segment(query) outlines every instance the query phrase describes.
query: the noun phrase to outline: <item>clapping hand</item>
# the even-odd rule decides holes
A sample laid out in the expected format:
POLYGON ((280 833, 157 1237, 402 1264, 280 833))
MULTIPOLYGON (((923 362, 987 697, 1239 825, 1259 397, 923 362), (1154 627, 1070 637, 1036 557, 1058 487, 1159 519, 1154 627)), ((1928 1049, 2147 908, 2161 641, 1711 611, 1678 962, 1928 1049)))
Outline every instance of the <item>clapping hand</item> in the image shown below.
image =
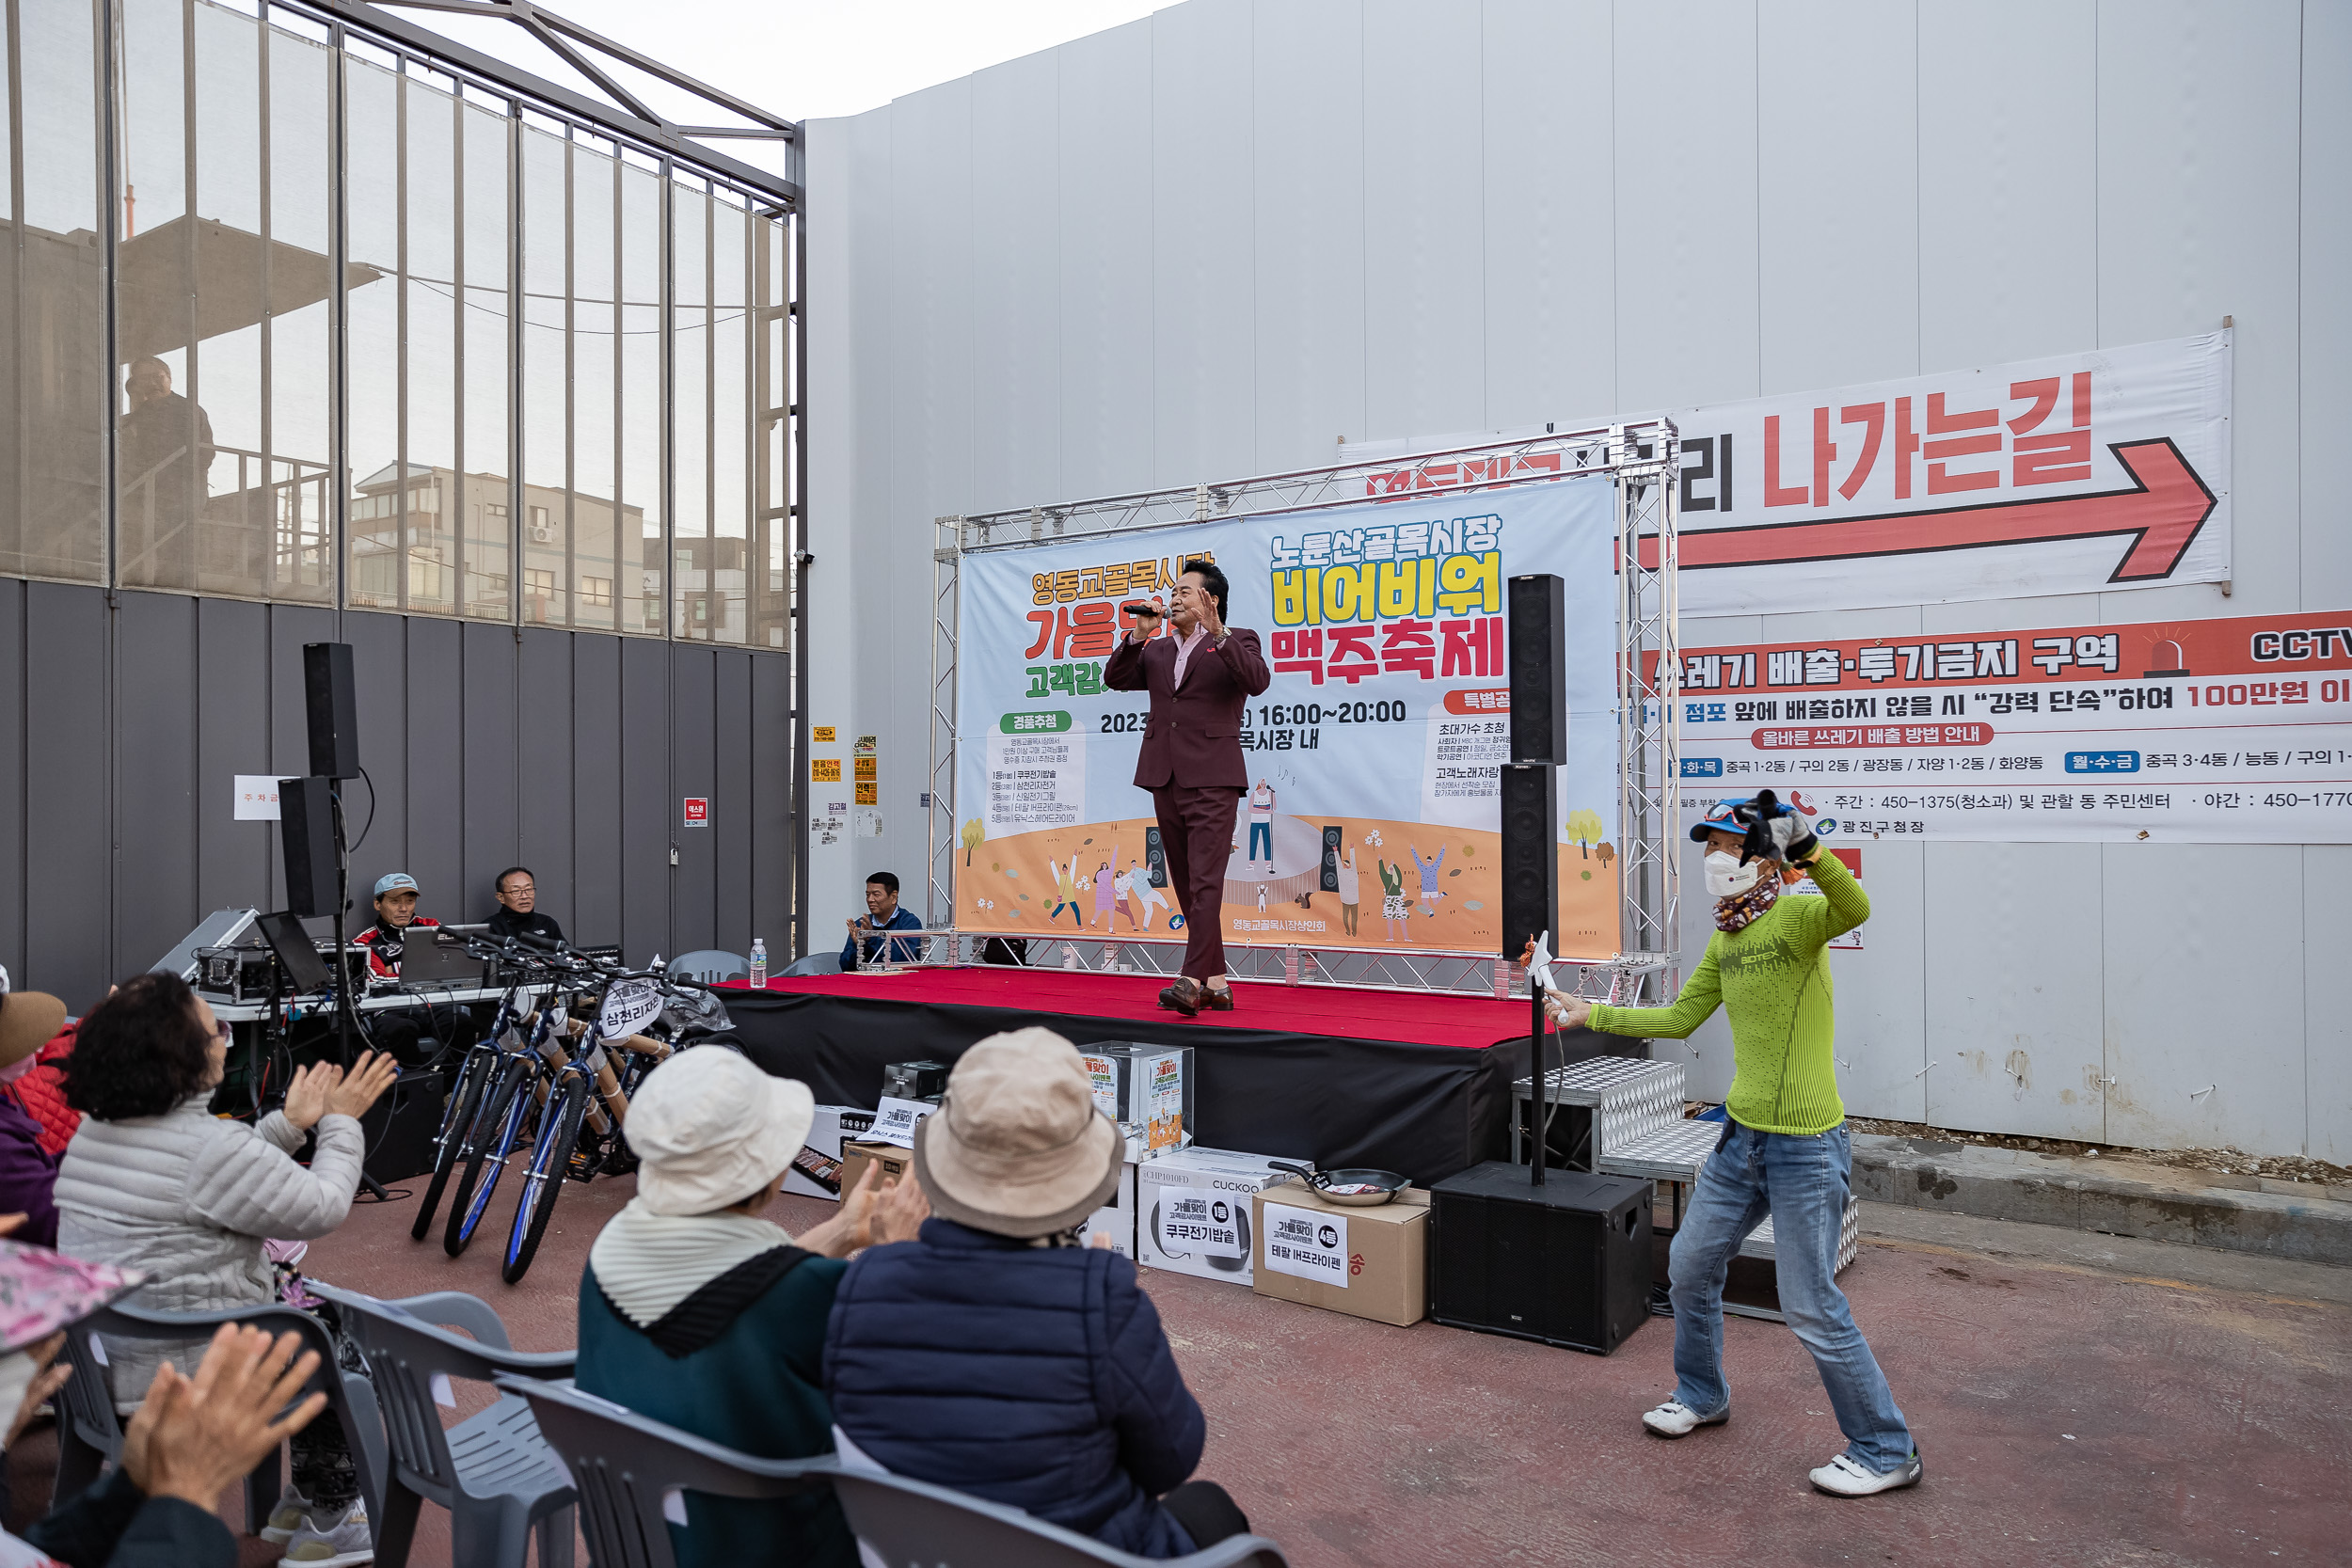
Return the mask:
POLYGON ((289 1332, 274 1341, 262 1328, 226 1323, 216 1333, 192 1380, 167 1362, 160 1367, 141 1406, 125 1429, 121 1463, 131 1481, 149 1497, 175 1497, 215 1513, 221 1492, 324 1411, 328 1400, 316 1391, 287 1409, 320 1364, 316 1351, 302 1352, 300 1337, 289 1332))

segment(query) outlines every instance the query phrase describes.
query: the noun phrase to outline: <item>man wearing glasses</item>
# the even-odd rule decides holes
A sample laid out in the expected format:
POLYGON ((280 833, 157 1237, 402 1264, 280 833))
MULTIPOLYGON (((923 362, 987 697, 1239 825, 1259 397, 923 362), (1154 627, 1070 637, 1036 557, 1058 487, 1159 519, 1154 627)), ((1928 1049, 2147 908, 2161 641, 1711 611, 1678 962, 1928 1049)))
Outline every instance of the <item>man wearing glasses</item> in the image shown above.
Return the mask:
POLYGON ((485 923, 491 935, 501 940, 524 934, 539 941, 562 942, 564 939, 561 927, 550 915, 535 911, 535 878, 528 867, 516 865, 501 872, 493 887, 499 908, 485 923))

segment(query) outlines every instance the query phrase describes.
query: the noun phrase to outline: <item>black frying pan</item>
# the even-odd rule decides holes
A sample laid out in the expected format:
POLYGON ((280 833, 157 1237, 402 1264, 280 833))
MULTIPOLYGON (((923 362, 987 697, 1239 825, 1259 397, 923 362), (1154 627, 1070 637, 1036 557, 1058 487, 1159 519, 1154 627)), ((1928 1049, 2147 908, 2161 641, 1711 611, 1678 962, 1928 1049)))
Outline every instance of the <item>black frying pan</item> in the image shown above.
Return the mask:
POLYGON ((1271 1166, 1300 1178, 1321 1199, 1339 1206, 1376 1206, 1388 1203, 1411 1184, 1408 1179, 1394 1172, 1369 1168, 1346 1168, 1318 1172, 1288 1162, 1269 1161, 1271 1166))

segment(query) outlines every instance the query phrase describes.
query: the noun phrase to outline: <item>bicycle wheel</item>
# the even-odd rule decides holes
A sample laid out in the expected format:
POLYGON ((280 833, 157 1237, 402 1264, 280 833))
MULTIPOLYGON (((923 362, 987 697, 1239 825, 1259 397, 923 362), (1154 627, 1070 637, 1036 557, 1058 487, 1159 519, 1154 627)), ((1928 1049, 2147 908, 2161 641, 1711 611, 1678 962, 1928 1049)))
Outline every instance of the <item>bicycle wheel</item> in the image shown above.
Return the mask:
POLYGON ((471 1053, 460 1069, 459 1081, 445 1108, 432 1177, 412 1227, 412 1240, 422 1241, 427 1235, 449 1180, 462 1148, 478 1135, 474 1121, 484 1098, 483 1089, 490 1075, 486 1062, 471 1053))
POLYGON ((576 1072, 566 1074, 542 1118, 542 1133, 533 1151, 512 1226, 501 1275, 506 1284, 517 1283, 530 1266, 564 1184, 570 1156, 585 1115, 590 1089, 587 1080, 576 1072))
POLYGON ((532 1101, 524 1089, 535 1074, 536 1057, 518 1053, 510 1058, 501 1074, 480 1124, 486 1136, 469 1139, 466 1167, 455 1194, 444 1236, 444 1251, 453 1258, 461 1254, 473 1237, 520 1131, 521 1120, 532 1101))

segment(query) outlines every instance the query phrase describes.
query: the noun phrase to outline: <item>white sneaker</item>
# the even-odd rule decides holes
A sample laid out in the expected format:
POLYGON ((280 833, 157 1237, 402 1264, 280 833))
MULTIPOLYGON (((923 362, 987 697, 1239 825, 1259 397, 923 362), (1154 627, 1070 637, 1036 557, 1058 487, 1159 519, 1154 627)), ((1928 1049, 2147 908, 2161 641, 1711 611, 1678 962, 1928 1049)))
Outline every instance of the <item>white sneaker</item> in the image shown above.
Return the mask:
POLYGON ((269 1515, 264 1528, 260 1531, 261 1539, 274 1543, 286 1543, 303 1526, 308 1522, 316 1506, 291 1482, 285 1487, 280 1498, 269 1515))
POLYGON ((356 1499, 338 1520, 323 1528, 308 1518, 291 1538, 282 1562, 308 1568, 350 1568, 354 1565, 373 1562, 374 1558, 372 1538, 363 1500, 356 1499))
POLYGON ((1700 1426, 1723 1424, 1728 1420, 1728 1406, 1709 1417, 1702 1417, 1677 1400, 1671 1399, 1645 1414, 1642 1418, 1645 1429, 1661 1437, 1677 1438, 1686 1435, 1700 1426))
POLYGON ((1841 1497, 1858 1497, 1915 1485, 1923 1476, 1923 1462, 1915 1449, 1905 1462, 1887 1473, 1873 1472, 1846 1452, 1808 1473, 1812 1484, 1823 1492, 1841 1497))

